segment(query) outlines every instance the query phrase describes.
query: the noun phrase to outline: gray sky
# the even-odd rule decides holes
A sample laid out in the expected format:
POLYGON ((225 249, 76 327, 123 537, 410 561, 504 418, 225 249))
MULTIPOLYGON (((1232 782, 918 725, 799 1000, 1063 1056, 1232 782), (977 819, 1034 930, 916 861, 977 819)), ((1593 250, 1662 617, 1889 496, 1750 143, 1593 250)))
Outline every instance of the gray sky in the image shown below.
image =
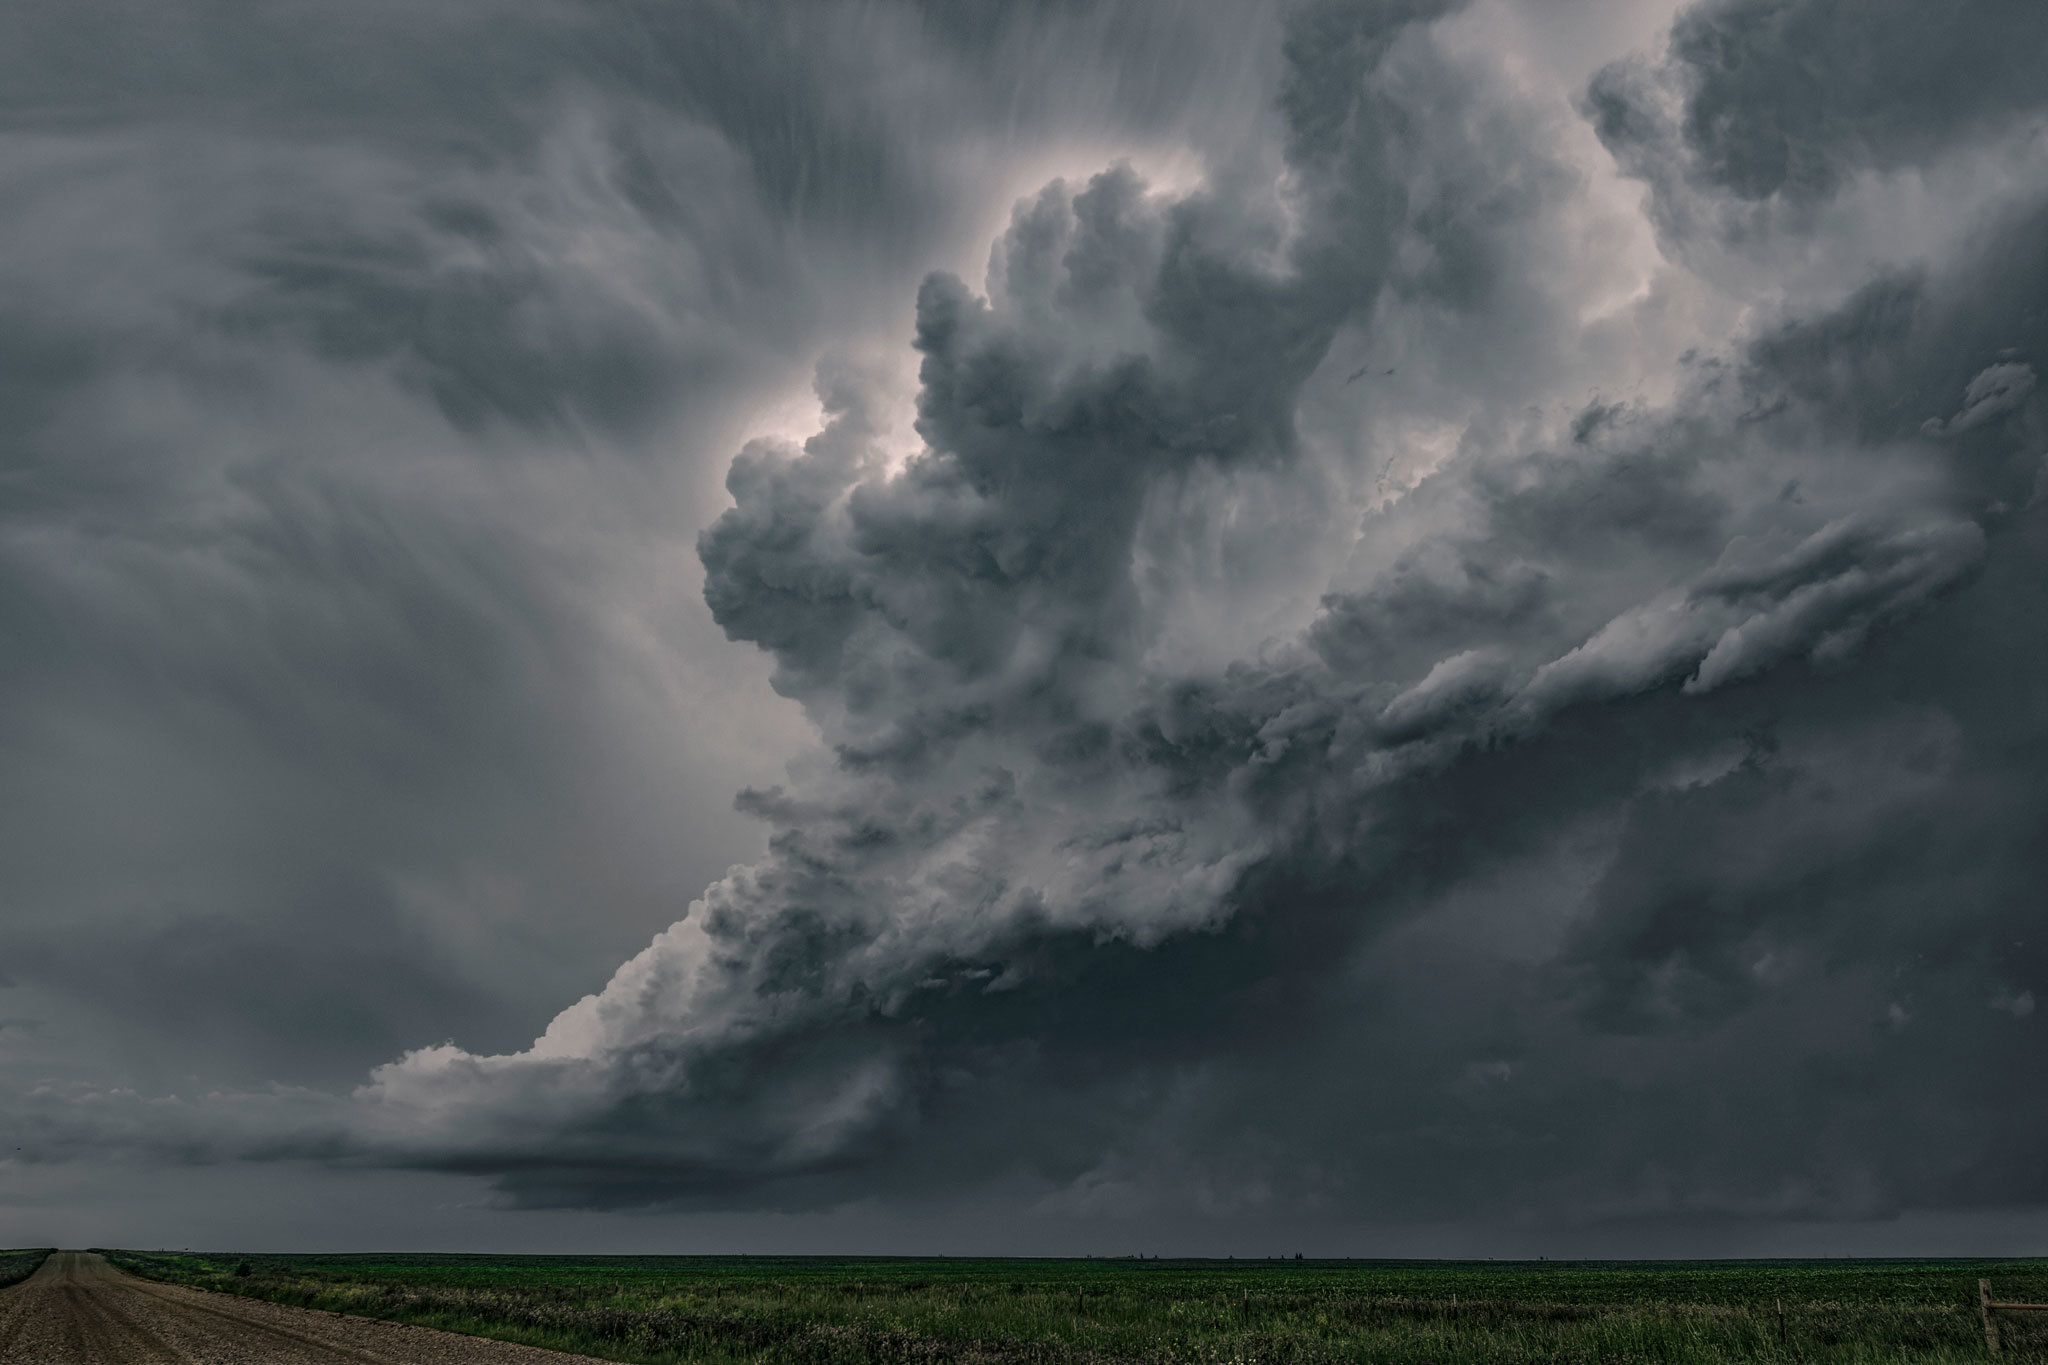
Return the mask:
POLYGON ((2048 673, 2048 10, 2033 2, 1398 0, 300 3, 74 0, 0 14, 0 1153, 0 1242, 268 1247, 1559 1255, 2048 1250, 2043 1129, 2048 673))

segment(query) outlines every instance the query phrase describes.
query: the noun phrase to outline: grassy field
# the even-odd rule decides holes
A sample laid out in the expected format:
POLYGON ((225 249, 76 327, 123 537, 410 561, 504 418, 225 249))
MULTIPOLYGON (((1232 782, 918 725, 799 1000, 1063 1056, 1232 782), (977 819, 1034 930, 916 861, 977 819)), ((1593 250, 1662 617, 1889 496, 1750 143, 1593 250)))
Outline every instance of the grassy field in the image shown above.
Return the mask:
MULTIPOLYGON (((1794 1361, 1887 1363, 1986 1359, 1975 1296, 1980 1275, 2004 1298, 2048 1302, 2048 1261, 1426 1262, 1014 1260, 655 1257, 574 1258, 431 1255, 192 1255, 107 1251, 117 1263, 147 1276, 295 1304, 421 1323, 632 1362, 756 1361, 784 1365, 874 1365, 955 1361, 989 1365, 1092 1365, 1110 1362, 1404 1363, 1794 1361)), ((2007 1317, 2008 1358, 2048 1360, 2048 1314, 2007 1317)))
POLYGON ((25 1279, 34 1272, 51 1253, 49 1248, 0 1250, 0 1287, 11 1285, 25 1279))

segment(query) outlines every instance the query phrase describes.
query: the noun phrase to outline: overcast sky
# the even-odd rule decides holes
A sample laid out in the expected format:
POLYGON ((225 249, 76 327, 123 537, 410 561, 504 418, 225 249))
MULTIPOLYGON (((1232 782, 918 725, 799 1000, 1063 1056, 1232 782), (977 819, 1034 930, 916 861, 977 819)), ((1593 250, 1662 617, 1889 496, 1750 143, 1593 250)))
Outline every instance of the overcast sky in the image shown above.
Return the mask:
POLYGON ((1037 0, 26 0, 0 17, 0 1243, 242 1247, 1468 1255, 2048 1251, 2048 79, 2048 7, 2035 0, 1037 0))

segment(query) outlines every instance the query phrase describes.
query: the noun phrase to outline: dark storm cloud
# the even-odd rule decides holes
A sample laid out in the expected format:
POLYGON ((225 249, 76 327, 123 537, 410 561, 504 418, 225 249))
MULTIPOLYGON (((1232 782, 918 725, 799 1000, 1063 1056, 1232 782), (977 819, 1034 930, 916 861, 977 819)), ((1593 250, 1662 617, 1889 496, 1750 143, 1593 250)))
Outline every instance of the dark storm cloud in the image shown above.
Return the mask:
MULTIPOLYGON (((304 1158, 483 1175, 521 1207, 806 1208, 986 1193, 1073 1217, 1581 1221, 1852 1218, 2048 1199, 2034 1145, 2043 960, 2034 937, 2043 867, 2048 467, 2048 180, 2008 140, 2039 103, 2016 79, 1978 83, 1909 5, 1858 13, 1815 4, 1697 6, 1677 18, 1665 60, 1605 67, 1571 118, 1515 78, 1508 9, 1313 3, 1273 34, 1277 165, 1237 146, 1185 186, 1114 164, 1020 201, 979 282, 935 272, 915 291, 916 451, 893 443, 890 382, 861 356, 819 366, 817 434, 751 440, 730 465, 731 506, 697 540, 709 612, 731 638, 759 646, 823 743, 779 784, 742 794, 770 841, 522 1052, 442 1044, 382 1065, 347 1101, 285 1090, 154 1112, 52 1089, 26 1111, 35 1155, 136 1142, 177 1159, 304 1158), (2013 166, 1848 288, 1829 275, 1828 198, 1883 191, 1900 167, 1979 156, 2013 166), (1651 192, 1661 260, 1626 231, 1593 135, 1651 192), (1690 263, 1761 223, 1776 244, 1738 289, 1690 263), (1872 107, 1887 84, 1912 90, 1913 128, 1872 107)), ((449 423, 553 424, 587 402, 569 364, 563 406, 462 405, 413 375, 449 423)), ((547 623, 547 588, 515 569, 479 567, 464 601, 547 623)), ((921 21, 970 70, 1030 38, 1030 24, 921 21)), ((530 655, 492 653, 506 629, 453 652, 451 693, 493 695, 530 655)), ((486 345, 473 395, 525 370, 486 345)), ((402 618, 461 643, 428 596, 402 618)), ((884 157, 876 205, 903 202, 884 157)), ((526 626, 543 661, 562 635, 526 626)))
MULTIPOLYGON (((381 1070, 362 1097, 424 1164, 496 1174, 525 1203, 837 1199, 1022 1170, 1069 1190, 1126 1163, 1147 1199, 1184 1171, 1213 1186, 1415 1217, 1512 1201, 1609 1213, 1840 1212, 1959 1197, 2008 1155, 1992 1137, 1940 1169, 1910 1168, 1910 1143, 1858 1134, 1911 1091, 1872 1080, 1883 1039, 1928 1068, 1966 1037, 1996 1052, 2023 986, 1994 984, 1982 947, 2025 870, 1943 917, 1939 937, 1981 945, 1928 964, 1903 904, 1955 876, 1960 850, 1904 854, 1900 835, 1971 789, 2020 845, 2026 794, 1967 761, 1969 722, 1871 681, 1907 623, 1948 595, 1986 592, 1987 528, 2031 489, 2029 386, 2017 368, 1927 383, 1905 417, 1874 426, 1867 393, 1890 367, 1923 375, 1966 325, 1977 349, 2031 354, 2026 311, 1984 306, 2031 263, 1885 283, 1698 368, 1672 409, 1587 408, 1557 451, 1472 450, 1367 518, 1361 544, 1401 543, 1403 522, 1431 529, 1359 587, 1335 586, 1305 642, 1211 675, 1167 675, 1146 662, 1158 630, 1130 565, 1164 486, 1292 476, 1300 445, 1289 415, 1341 326, 1374 306, 1403 225, 1400 122, 1377 74, 1404 25, 1333 7, 1297 19, 1286 95, 1300 216, 1285 229, 1205 199, 1149 197, 1127 171, 1026 202, 994 254, 986 299, 938 276, 919 295, 922 454, 898 471, 871 444, 857 375, 821 381, 831 425, 802 449, 756 444, 734 466, 735 507, 703 539, 709 601, 727 631, 765 646, 836 752, 834 772, 747 803, 778 828, 769 860, 733 877, 524 1055, 491 1058, 433 1049, 381 1070), (1417 941, 1461 913, 1512 913, 1493 885, 1577 838, 1597 870, 1516 960, 1460 970, 1417 941), (1826 1117, 1806 1140, 1791 1109, 1743 1142, 1712 1118, 1738 1086, 1826 1117), (1894 937, 1849 927, 1882 889, 1904 921, 1894 937), (1403 1200, 1395 1189, 1443 1190, 1443 1139, 1463 1157, 1455 1195, 1403 1200), (1977 454, 1931 446, 1981 413, 1990 427, 1977 454), (986 1116, 1023 1109, 1045 1120, 1027 1136, 986 1116), (1802 1045, 1750 1055, 1775 1030, 1806 1028, 1802 1045)), ((1422 211, 1414 231, 1441 245, 1443 219, 1422 211)))
POLYGON ((1621 167, 1655 187, 1657 219, 1676 250, 1690 238, 1752 239, 1769 235, 1773 222, 1796 224, 1865 177, 2012 160, 2039 136, 2041 103, 2031 57, 2048 41, 2048 16, 2023 0, 1979 0, 1938 9, 1909 2, 1859 5, 1827 0, 1719 0, 1690 7, 1675 24, 1660 62, 1638 55, 1609 64, 1590 83, 1582 104, 1621 167))
MULTIPOLYGON (((919 431, 932 451, 892 475, 865 444, 860 398, 833 382, 821 390, 834 422, 802 450, 757 446, 741 457, 730 483, 739 504, 704 537, 708 598, 726 629, 776 650, 779 688, 806 701, 838 755, 841 778, 804 797, 765 793, 749 803, 779 825, 770 861, 731 876, 606 991, 558 1020, 532 1055, 495 1060, 433 1050, 380 1071, 366 1096, 378 1114, 425 1113, 422 1161, 447 1140, 483 1152, 450 1158, 465 1168, 514 1167, 516 1189, 569 1178, 593 1157, 534 1135, 527 1103, 601 1108, 576 1120, 601 1163, 653 1169, 632 1181, 605 1174, 611 1197, 645 1199, 648 1184, 714 1188, 838 1166, 904 1129, 951 1049, 944 1029, 922 1042, 923 995, 1018 996, 1017 1016, 971 1050, 1058 1045, 1036 997, 1090 962, 1075 949, 1106 932, 1149 944, 1212 920, 1251 856, 1225 833, 1240 826, 1153 718, 1124 718, 1146 627, 1128 561, 1149 497, 1163 479, 1228 474, 1246 462, 1280 475, 1295 446, 1288 407, 1344 317, 1369 304, 1392 237, 1378 200, 1310 185, 1315 219, 1289 244, 1280 221, 1196 197, 1174 201, 1147 195, 1128 171, 1110 171, 1079 190, 1057 188, 1022 207, 996 255, 986 301, 946 275, 927 280, 918 299, 919 431), (1372 205, 1340 257, 1320 215, 1372 205), (1151 815, 1116 813, 1115 786, 1155 790, 1165 806, 1151 815), (594 1055, 635 1057, 622 1074, 594 1055)), ((1381 112, 1360 100, 1345 137, 1377 142, 1381 112)), ((1318 148, 1343 175, 1377 163, 1373 152, 1318 148)), ((1382 43, 1358 43, 1354 82, 1367 74, 1382 43)), ((1074 1028, 1074 1045, 1099 1046, 1117 1030, 1074 1028)))
MULTIPOLYGON (((747 5, 304 6, 254 15, 219 5, 15 6, 0 22, 5 237, 0 325, 0 601, 5 897, 0 952, 24 990, 67 1011, 51 1047, 102 1045, 90 1069, 109 1082, 182 1076, 333 1081, 424 1035, 510 1046, 612 966, 753 838, 727 810, 732 784, 765 774, 798 737, 782 711, 734 701, 760 678, 668 577, 708 515, 727 425, 801 380, 817 347, 867 341, 868 318, 977 221, 1004 157, 1053 155, 1080 129, 1146 139, 1188 110, 1187 71, 1211 72, 1210 96, 1246 78, 1231 38, 1262 15, 1250 5, 1203 25, 1156 9, 1048 13, 1029 24, 893 3, 808 7, 800 22, 747 5)), ((1234 101, 1214 97, 1198 117, 1228 119, 1234 101)))
MULTIPOLYGON (((1985 0, 1938 9, 1911 3, 1849 4, 1836 0, 1729 0, 1692 7, 1672 29, 1666 72, 1682 94, 1681 134, 1706 179, 1744 199, 1823 197, 1862 169, 1887 170, 1940 155, 1957 138, 1997 131, 2000 124, 2037 117, 2041 101, 2032 58, 2048 40, 2048 19, 2037 6, 2006 0, 1985 0)), ((1618 134, 1629 119, 1613 101, 1624 98, 1621 72, 1611 67, 1594 83, 1594 98, 1603 115, 1603 133, 1618 134)))
MULTIPOLYGON (((1060 35, 1042 26, 946 31, 943 61, 916 58, 917 17, 897 6, 839 7, 794 45, 789 26, 733 8, 647 14, 652 37, 532 6, 475 15, 476 25, 411 9, 301 14, 279 27, 200 8, 13 12, 7 482, 7 943, 49 1046, 14 1051, 21 1082, 63 1071, 152 1089, 271 1077, 330 1083, 404 1040, 454 1035, 508 1046, 670 916, 678 894, 727 860, 694 826, 716 822, 734 777, 706 756, 647 733, 695 723, 634 692, 635 671, 654 671, 600 627, 608 612, 676 625, 634 596, 664 535, 687 547, 691 494, 635 470, 662 466, 677 444, 663 413, 687 408, 695 421, 781 382, 843 277, 888 281, 892 258, 922 265, 980 171, 927 135, 939 119, 1028 156, 1049 138, 1043 106, 1099 131, 1172 117, 1220 36, 1169 14, 1137 14, 1060 35), (1098 38, 1141 45, 1155 72, 1129 82, 1089 79, 1098 38), (833 254, 855 241, 857 270, 837 271, 833 254)), ((731 679, 689 681, 735 727, 731 679)))

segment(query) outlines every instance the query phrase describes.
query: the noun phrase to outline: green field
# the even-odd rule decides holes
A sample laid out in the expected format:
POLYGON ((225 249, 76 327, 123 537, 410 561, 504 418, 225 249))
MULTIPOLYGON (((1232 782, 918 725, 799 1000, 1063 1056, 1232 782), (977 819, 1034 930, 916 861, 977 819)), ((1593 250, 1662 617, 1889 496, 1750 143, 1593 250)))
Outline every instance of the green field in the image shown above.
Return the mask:
POLYGON ((51 1253, 49 1248, 0 1250, 0 1287, 11 1285, 25 1279, 34 1272, 51 1253))
MULTIPOLYGON (((1920 1362, 1986 1359, 1975 1286, 1986 1275, 2001 1299, 2048 1300, 2048 1261, 1459 1262, 881 1259, 665 1257, 574 1258, 437 1255, 193 1255, 108 1251, 109 1258, 143 1275, 285 1302, 473 1332, 628 1362, 751 1361, 814 1365, 957 1361, 994 1365, 1094 1365, 1099 1362, 1576 1362, 1715 1361, 1920 1362)), ((2007 1358, 2048 1360, 2048 1315, 2007 1317, 2007 1358)))

